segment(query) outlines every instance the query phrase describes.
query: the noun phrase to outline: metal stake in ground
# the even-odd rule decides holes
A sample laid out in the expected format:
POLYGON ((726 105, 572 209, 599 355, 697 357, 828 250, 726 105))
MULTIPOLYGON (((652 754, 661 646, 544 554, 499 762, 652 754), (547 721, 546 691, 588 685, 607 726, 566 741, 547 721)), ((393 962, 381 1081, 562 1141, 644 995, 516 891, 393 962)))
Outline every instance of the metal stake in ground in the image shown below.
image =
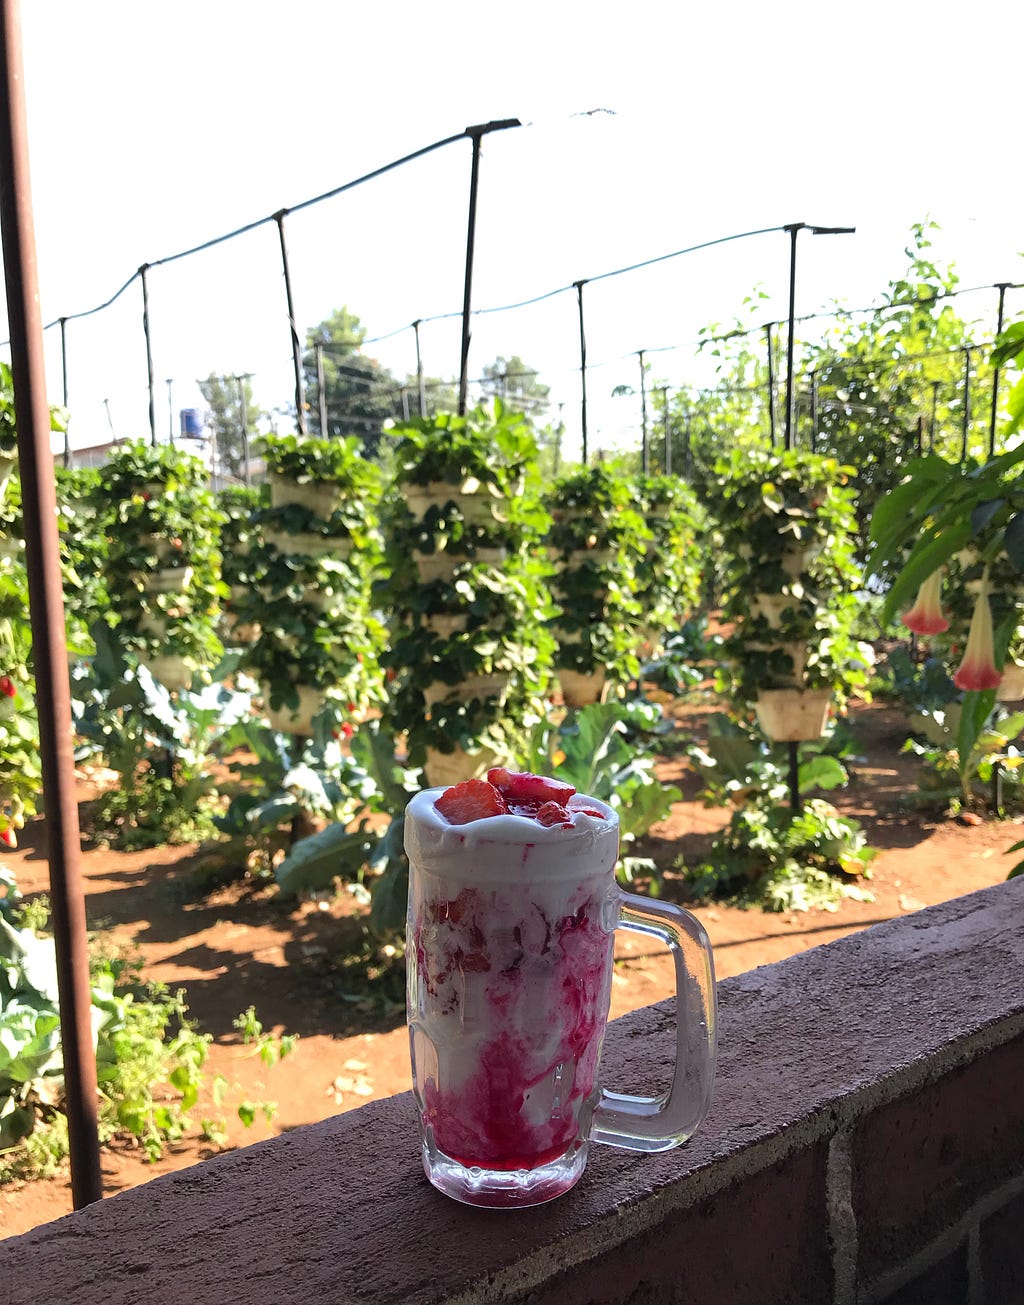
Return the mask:
POLYGON ((802 809, 802 802, 799 783, 799 742, 791 741, 788 745, 789 779, 790 801, 791 810, 794 815, 799 814, 802 809))
POLYGON ((54 927, 74 1206, 78 1208, 103 1197, 97 1130, 97 1087, 93 1040, 85 910, 80 871, 80 841, 72 748, 72 724, 53 460, 50 448, 50 418, 45 385, 43 340, 29 171, 19 0, 1 0, 0 5, 0 153, 0 211, 16 411, 44 799, 54 927))

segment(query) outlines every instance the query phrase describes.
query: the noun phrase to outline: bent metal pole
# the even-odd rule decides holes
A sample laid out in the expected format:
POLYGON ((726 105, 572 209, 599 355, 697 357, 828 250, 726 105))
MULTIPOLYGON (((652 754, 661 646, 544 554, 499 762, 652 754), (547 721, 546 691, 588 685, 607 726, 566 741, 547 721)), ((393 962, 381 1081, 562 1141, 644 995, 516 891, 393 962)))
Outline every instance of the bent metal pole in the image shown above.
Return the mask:
POLYGON ((56 509, 55 481, 43 363, 43 346, 29 172, 19 0, 0 0, 0 211, 20 465, 47 842, 54 927, 74 1206, 78 1208, 102 1198, 97 1126, 97 1083, 90 1014, 91 1010, 84 899, 81 885, 78 813, 74 785, 70 694, 56 509))

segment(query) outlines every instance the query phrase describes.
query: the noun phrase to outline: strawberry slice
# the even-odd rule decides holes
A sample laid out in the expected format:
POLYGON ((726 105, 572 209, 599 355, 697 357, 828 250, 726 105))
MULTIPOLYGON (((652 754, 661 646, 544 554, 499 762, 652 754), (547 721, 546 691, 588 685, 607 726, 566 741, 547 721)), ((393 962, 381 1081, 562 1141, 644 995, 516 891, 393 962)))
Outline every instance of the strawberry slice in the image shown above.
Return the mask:
POLYGON ((571 814, 565 807, 554 801, 547 801, 536 811, 535 818, 539 824, 546 826, 563 825, 570 828, 573 823, 571 814))
POLYGON ((496 767, 488 771, 487 779, 503 796, 508 803, 541 806, 549 802, 554 802, 563 807, 576 792, 574 787, 561 781, 527 772, 511 772, 504 768, 496 767))
POLYGON ((501 814, 509 814, 508 804, 502 794, 490 783, 484 780, 474 779, 450 787, 436 800, 435 807, 449 823, 459 825, 501 814))

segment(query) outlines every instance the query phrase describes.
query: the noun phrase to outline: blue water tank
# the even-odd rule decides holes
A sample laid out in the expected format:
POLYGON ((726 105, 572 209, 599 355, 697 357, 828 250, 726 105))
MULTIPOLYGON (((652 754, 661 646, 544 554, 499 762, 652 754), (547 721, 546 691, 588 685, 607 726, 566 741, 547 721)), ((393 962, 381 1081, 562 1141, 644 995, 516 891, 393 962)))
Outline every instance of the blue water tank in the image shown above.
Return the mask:
POLYGON ((202 437, 203 425, 202 413, 196 409, 191 408, 180 410, 180 432, 182 438, 198 439, 202 437))

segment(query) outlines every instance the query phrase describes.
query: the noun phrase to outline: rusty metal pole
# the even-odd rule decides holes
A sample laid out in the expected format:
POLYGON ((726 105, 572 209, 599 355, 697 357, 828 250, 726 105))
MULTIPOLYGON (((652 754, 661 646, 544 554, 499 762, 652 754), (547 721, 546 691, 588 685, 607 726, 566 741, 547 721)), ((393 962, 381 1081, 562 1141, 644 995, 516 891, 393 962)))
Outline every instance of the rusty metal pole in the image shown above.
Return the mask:
POLYGON ((300 435, 307 435, 307 430, 302 363, 302 350, 296 323, 289 262, 284 227, 284 219, 288 210, 280 210, 274 217, 278 229, 292 347, 297 430, 300 435))
POLYGON ((43 340, 29 171, 19 0, 0 0, 0 116, 0 210, 18 439, 45 816, 61 1019, 61 1031, 74 1205, 77 1209, 103 1197, 97 1128, 97 1086, 93 1043, 85 908, 80 869, 80 841, 72 749, 73 736, 49 411, 45 387, 43 340))

